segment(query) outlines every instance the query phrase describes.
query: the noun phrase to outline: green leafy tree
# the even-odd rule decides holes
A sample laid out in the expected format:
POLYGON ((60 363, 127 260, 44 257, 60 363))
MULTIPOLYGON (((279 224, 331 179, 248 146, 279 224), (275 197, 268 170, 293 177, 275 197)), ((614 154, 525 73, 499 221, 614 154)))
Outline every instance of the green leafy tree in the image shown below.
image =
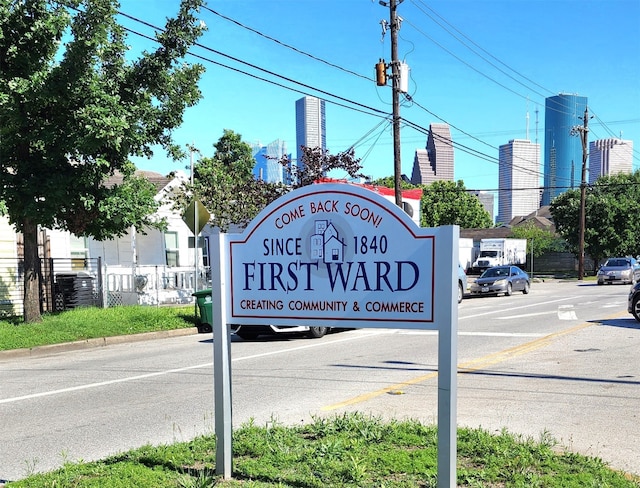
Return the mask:
POLYGON ((558 250, 562 249, 564 241, 556 236, 553 232, 538 227, 531 222, 522 225, 513 227, 511 233, 511 237, 523 239, 527 239, 527 256, 533 255, 534 257, 538 257, 549 251, 558 250))
MULTIPOLYGON (((637 217, 640 213, 640 169, 631 174, 617 174, 598 178, 594 185, 587 189, 585 203, 585 252, 597 262, 609 256, 637 255, 640 251, 640 221, 637 217)), ((567 242, 572 252, 577 255, 579 247, 580 215, 580 190, 576 189, 564 192, 552 201, 550 208, 557 231, 567 242)))
POLYGON ((124 233, 130 226, 158 225, 148 218, 154 207, 152 186, 133 177, 134 167, 129 161, 130 155, 151 157, 153 145, 161 145, 174 158, 180 157, 180 150, 172 141, 172 129, 180 125, 185 108, 194 105, 201 96, 197 83, 203 70, 202 66, 183 64, 182 59, 204 29, 194 15, 204 0, 182 0, 177 14, 156 37, 159 47, 131 61, 124 29, 116 23, 118 0, 30 0, 0 2, 0 155, 0 199, 5 202, 10 221, 24 237, 25 285, 24 318, 26 322, 40 321, 37 239, 38 226, 67 230, 77 235, 89 235, 100 239, 124 233), (118 171, 124 176, 124 184, 108 187, 104 182, 118 171))
POLYGON ((436 181, 423 187, 423 195, 421 201, 421 226, 426 227, 434 227, 444 225, 458 225, 462 228, 488 228, 492 226, 492 219, 477 197, 467 191, 462 180, 455 181, 436 181))
MULTIPOLYGON (((387 188, 394 189, 395 187, 395 180, 394 176, 389 176, 380 178, 372 182, 373 185, 382 186, 387 188)), ((419 187, 413 184, 408 182, 401 178, 401 190, 409 189, 413 189, 419 187)))
POLYGON ((250 146, 242 140, 241 135, 225 128, 223 135, 214 146, 215 151, 213 157, 202 157, 194 164, 193 183, 184 183, 174 196, 174 208, 181 213, 193 199, 199 199, 211 214, 210 225, 217 227, 226 232, 232 224, 243 227, 258 214, 260 210, 287 191, 284 185, 265 182, 254 178, 252 171, 255 163, 250 146))

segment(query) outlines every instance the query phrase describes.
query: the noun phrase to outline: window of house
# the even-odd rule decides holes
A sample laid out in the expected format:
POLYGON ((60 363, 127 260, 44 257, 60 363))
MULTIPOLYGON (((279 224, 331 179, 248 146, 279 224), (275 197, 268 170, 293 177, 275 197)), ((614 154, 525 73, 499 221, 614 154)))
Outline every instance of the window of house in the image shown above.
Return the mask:
POLYGON ((85 262, 89 257, 89 255, 86 237, 79 237, 72 235, 70 237, 70 249, 71 265, 72 269, 85 269, 85 262))
POLYGON ((209 245, 209 237, 201 237, 202 243, 201 242, 202 250, 202 258, 203 266, 207 267, 210 266, 210 262, 208 253, 209 245))
POLYGON ((175 267, 179 266, 179 257, 178 240, 178 236, 177 232, 165 232, 165 239, 166 261, 167 266, 175 267))

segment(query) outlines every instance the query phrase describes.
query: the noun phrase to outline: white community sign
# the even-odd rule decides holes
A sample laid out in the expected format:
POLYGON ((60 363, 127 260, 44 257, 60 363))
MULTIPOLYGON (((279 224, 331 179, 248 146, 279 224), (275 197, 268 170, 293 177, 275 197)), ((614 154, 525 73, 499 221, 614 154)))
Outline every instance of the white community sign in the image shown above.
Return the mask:
POLYGON ((230 325, 297 325, 363 328, 429 329, 438 331, 438 487, 456 486, 456 452, 457 276, 459 227, 419 228, 404 211, 373 191, 354 185, 337 183, 312 185, 294 191, 278 199, 262 211, 241 234, 220 234, 211 240, 211 257, 220 256, 219 266, 214 266, 212 298, 213 306, 215 405, 217 445, 216 472, 227 478, 231 476, 231 424, 230 325))

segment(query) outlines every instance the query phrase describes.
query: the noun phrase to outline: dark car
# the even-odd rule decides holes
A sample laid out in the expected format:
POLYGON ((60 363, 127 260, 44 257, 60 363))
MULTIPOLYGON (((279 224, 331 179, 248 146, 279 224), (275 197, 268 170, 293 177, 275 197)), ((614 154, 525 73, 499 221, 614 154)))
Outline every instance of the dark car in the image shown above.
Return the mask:
POLYGON ((471 283, 470 290, 472 295, 494 294, 495 295, 499 294, 510 295, 515 291, 521 291, 525 294, 528 294, 530 290, 530 280, 529 275, 516 266, 495 266, 486 270, 475 280, 471 283))
POLYGON ((640 322, 640 283, 636 283, 635 285, 631 287, 628 299, 628 312, 632 314, 637 321, 640 322))
POLYGON ((457 300, 459 304, 462 302, 464 295, 467 291, 468 285, 467 276, 464 270, 460 264, 458 266, 458 296, 457 300))
POLYGON ((640 280, 640 265, 637 260, 631 257, 608 258, 604 265, 599 268, 597 275, 597 281, 598 285, 609 284, 618 282, 624 284, 633 284, 640 280))

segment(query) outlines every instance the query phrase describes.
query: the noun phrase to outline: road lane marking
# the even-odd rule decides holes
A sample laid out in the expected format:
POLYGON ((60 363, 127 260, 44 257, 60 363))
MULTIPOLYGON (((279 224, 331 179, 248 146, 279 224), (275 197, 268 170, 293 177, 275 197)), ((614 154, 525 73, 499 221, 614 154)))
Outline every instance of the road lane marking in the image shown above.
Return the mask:
POLYGON ((561 320, 578 320, 578 318, 575 312, 572 308, 566 308, 560 307, 558 310, 558 319, 561 320))
MULTIPOLYGON (((560 302, 560 301, 575 300, 579 298, 579 297, 572 296, 550 301, 535 303, 527 305, 520 305, 505 309, 500 310, 499 312, 508 312, 514 310, 522 310, 520 309, 531 307, 543 305, 560 302)), ((459 320, 460 320, 478 317, 497 313, 494 309, 493 311, 486 312, 465 316, 459 316, 459 320)))
MULTIPOLYGON (((139 380, 171 374, 180 373, 191 370, 205 368, 213 368, 213 362, 200 364, 191 366, 160 371, 122 378, 87 384, 36 393, 15 397, 0 399, 0 404, 5 404, 44 397, 94 388, 139 380)), ((366 335, 356 335, 329 342, 318 342, 313 344, 290 348, 283 350, 270 352, 235 358, 232 359, 233 362, 263 357, 278 354, 284 354, 293 351, 307 349, 324 345, 347 341, 383 333, 385 332, 379 330, 366 335)))
MULTIPOLYGON (((554 340, 563 336, 568 335, 597 324, 602 321, 595 322, 586 322, 564 330, 549 334, 532 341, 469 361, 464 363, 458 364, 458 374, 477 371, 488 366, 494 365, 539 349, 547 345, 554 340)), ((432 372, 403 382, 397 383, 381 389, 369 392, 363 394, 341 402, 321 407, 321 411, 331 411, 367 401, 395 390, 401 390, 406 387, 433 379, 438 376, 438 372, 432 372)), ((621 312, 613 316, 601 320, 608 320, 627 316, 621 312)))
POLYGON ((515 315, 500 317, 496 317, 497 320, 508 320, 521 318, 537 316, 542 315, 555 314, 558 312, 555 310, 551 310, 553 311, 549 311, 533 313, 515 315))
POLYGON ((271 351, 242 357, 232 358, 232 362, 233 362, 264 357, 281 354, 323 346, 324 345, 333 344, 350 341, 365 337, 369 337, 377 335, 386 334, 385 330, 378 329, 374 332, 371 332, 365 335, 364 334, 352 335, 341 339, 323 342, 316 342, 312 344, 289 348, 284 350, 271 351))
MULTIPOLYGON (((458 337, 464 336, 479 337, 542 337, 546 334, 540 333, 529 333, 507 332, 462 332, 458 331, 458 337)), ((427 335, 434 336, 438 334, 438 331, 428 330, 389 330, 388 334, 409 335, 427 335)))
POLYGON ((165 375, 174 373, 178 373, 195 369, 206 367, 212 367, 213 362, 203 364, 150 373, 123 378, 88 384, 36 393, 22 396, 3 399, 0 399, 0 404, 10 403, 25 400, 43 397, 93 388, 143 379, 165 375))

